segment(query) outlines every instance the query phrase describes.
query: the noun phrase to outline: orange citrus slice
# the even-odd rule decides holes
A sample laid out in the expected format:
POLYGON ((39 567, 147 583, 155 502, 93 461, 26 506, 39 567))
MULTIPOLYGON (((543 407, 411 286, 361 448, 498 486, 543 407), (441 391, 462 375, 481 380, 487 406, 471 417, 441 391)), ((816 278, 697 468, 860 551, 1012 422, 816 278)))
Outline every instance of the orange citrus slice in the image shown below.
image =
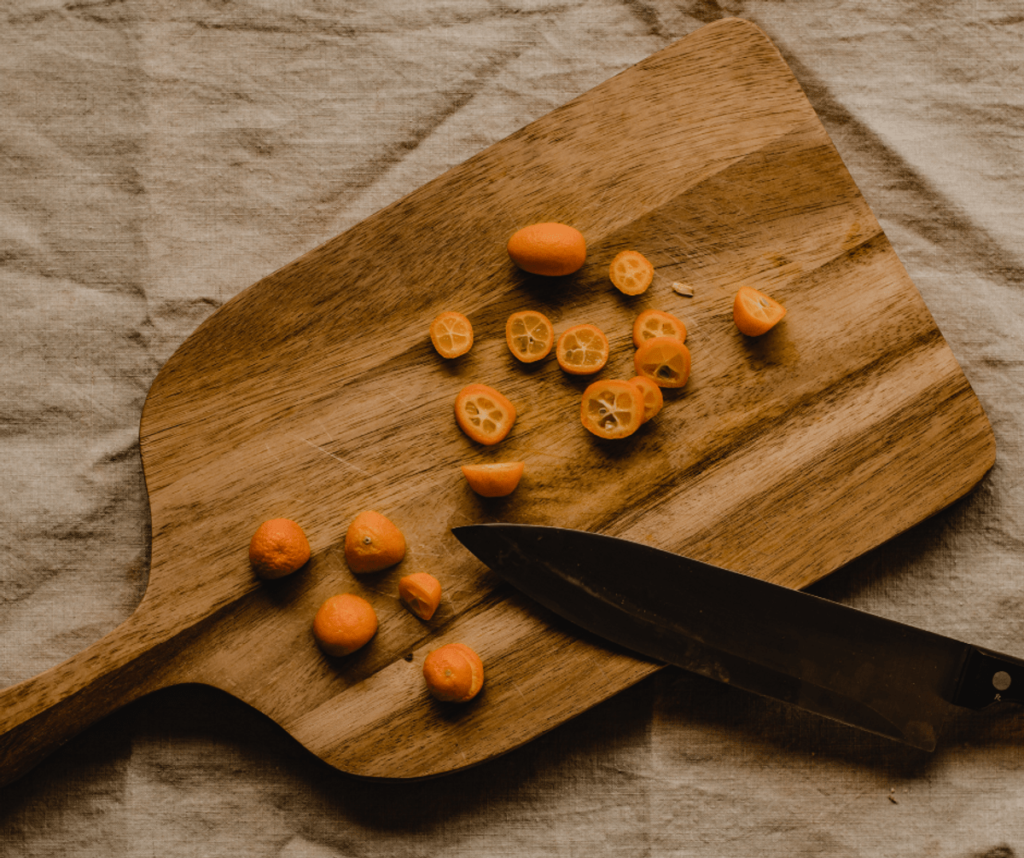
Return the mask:
POLYGON ((525 363, 531 363, 541 360, 549 354, 555 342, 554 327, 546 315, 536 311, 528 310, 514 313, 509 317, 506 326, 506 342, 513 356, 525 363))
POLYGON ((643 376, 637 376, 629 380, 641 390, 644 401, 644 412, 642 422, 645 423, 659 413, 663 406, 664 398, 660 387, 651 380, 643 376))
POLYGON ((584 264, 586 253, 586 243, 583 235, 575 228, 559 223, 548 222, 529 225, 519 230, 508 241, 507 252, 514 263, 521 269, 530 273, 547 276, 564 276, 575 272, 584 264))
POLYGON ((782 305, 758 290, 745 286, 740 288, 734 300, 733 317, 737 328, 746 336, 758 336, 764 334, 778 323, 787 311, 782 305))
POLYGON ((633 328, 633 343, 638 348, 644 341, 660 336, 675 336, 682 342, 686 341, 687 331, 684 323, 674 315, 660 310, 648 309, 640 313, 635 320, 633 328))
POLYGON ((473 491, 484 498, 504 497, 512 493, 518 485, 524 471, 524 462, 502 462, 498 463, 467 465, 460 467, 463 473, 473 491))
POLYGON ((675 337, 656 337, 643 343, 634 355, 634 364, 637 375, 646 377, 662 388, 678 388, 684 386, 690 374, 691 364, 690 352, 686 346, 675 337))
POLYGON ((600 329, 590 324, 582 324, 567 328, 558 339, 556 350, 556 358, 562 369, 571 374, 582 375, 595 373, 601 370, 607 362, 610 352, 608 339, 600 329))
POLYGON ((649 286, 653 279, 654 269, 652 265, 641 253, 631 250, 625 250, 616 255, 609 266, 609 275, 612 282, 622 293, 632 296, 642 294, 649 286))
POLYGON ((442 357, 449 358, 458 357, 468 352, 473 345, 474 339, 472 326, 468 318, 463 314, 453 311, 445 311, 438 315, 430 325, 430 338, 436 350, 442 357))
POLYGON ((495 445, 507 436, 516 418, 516 410, 510 401, 496 390, 486 385, 473 383, 463 388, 457 396, 455 403, 455 413, 456 421, 461 430, 473 440, 486 445, 495 445))
POLYGON ((623 380, 603 379, 591 383, 584 392, 581 403, 581 421, 586 429, 597 436, 608 439, 617 439, 626 437, 634 433, 643 421, 644 409, 644 397, 639 387, 631 382, 623 380))

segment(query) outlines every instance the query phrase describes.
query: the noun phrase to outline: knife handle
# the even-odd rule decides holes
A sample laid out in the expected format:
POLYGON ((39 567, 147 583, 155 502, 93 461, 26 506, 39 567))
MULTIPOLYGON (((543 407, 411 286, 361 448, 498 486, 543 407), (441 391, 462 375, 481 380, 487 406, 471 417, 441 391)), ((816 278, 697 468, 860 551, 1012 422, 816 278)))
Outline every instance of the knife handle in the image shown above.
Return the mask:
POLYGON ((997 702, 1024 703, 1024 660, 996 652, 972 646, 968 655, 952 701, 955 705, 972 709, 980 709, 997 702))

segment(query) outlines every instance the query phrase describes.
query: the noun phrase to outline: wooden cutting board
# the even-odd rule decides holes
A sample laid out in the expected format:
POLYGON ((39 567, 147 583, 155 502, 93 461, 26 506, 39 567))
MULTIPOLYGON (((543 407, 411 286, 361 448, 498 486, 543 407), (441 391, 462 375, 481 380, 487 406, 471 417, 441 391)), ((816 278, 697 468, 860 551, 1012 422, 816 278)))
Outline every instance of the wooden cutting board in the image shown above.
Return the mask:
POLYGON ((768 39, 747 21, 727 20, 707 26, 533 123, 241 293, 200 326, 160 372, 144 404, 141 447, 152 512, 152 567, 148 591, 133 617, 84 653, 0 695, 0 781, 9 782, 78 730, 138 696, 175 683, 209 683, 251 704, 334 767, 359 775, 398 779, 434 775, 482 762, 543 733, 658 669, 577 632, 498 583, 449 533, 456 524, 499 520, 558 525, 623 536, 795 587, 805 586, 947 505, 976 483, 995 459, 992 430, 960 367, 789 69, 768 39), (632 377, 631 325, 639 310, 665 308, 687 321, 694 371, 685 389, 667 393, 663 413, 626 441, 602 442, 581 429, 577 408, 588 379, 566 376, 552 359, 527 368, 512 359, 504 342, 504 322, 513 311, 533 307, 549 314, 558 332, 575 323, 595 323, 612 341, 605 377, 632 377), (577 275, 550 280, 523 274, 507 260, 505 241, 521 225, 558 220, 578 227, 588 239, 588 262, 577 275), (377 608, 381 628, 369 646, 344 660, 324 657, 311 639, 311 618, 322 600, 338 592, 362 593, 377 608), (453 640, 469 643, 486 662, 486 689, 469 706, 438 705, 425 692, 420 670, 427 651, 453 640), (350 520, 372 508, 398 523, 410 546, 406 559, 391 571, 357 578, 346 569, 341 545, 350 520), (309 534, 314 558, 300 573, 272 584, 256 580, 246 558, 255 527, 272 516, 296 519, 309 534), (470 381, 493 385, 515 402, 520 416, 510 436, 495 449, 475 445, 455 427, 455 393, 470 381), (731 300, 740 283, 763 289, 789 308, 786 319, 766 337, 747 340, 732 325, 731 300), (467 489, 461 463, 525 460, 521 487, 507 499, 484 501, 467 489), (433 351, 426 331, 435 314, 451 308, 470 316, 477 340, 467 357, 446 362, 433 351), (607 263, 624 248, 640 249, 656 266, 655 282, 645 295, 628 299, 610 286, 607 263), (413 571, 431 571, 445 587, 442 609, 425 623, 400 607, 396 580, 413 571), (675 294, 674 280, 693 285, 692 299, 675 294))

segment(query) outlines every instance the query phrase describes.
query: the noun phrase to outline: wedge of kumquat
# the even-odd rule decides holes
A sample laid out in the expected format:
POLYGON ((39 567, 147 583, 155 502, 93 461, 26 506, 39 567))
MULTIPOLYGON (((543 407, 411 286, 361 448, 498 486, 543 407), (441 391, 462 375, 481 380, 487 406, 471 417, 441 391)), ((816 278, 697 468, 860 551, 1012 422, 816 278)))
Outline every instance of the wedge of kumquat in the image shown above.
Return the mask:
POLYGON ((664 403, 664 398, 660 387, 647 377, 637 376, 629 380, 639 388, 644 400, 644 412, 642 422, 646 423, 660 412, 664 403))
POLYGON ((734 299, 733 316, 736 326, 744 335, 753 337, 762 335, 775 326, 786 313, 786 309, 776 301, 763 293, 751 287, 744 286, 739 289, 734 299))
POLYGON ((504 497, 512 493, 517 487, 523 474, 525 466, 524 461, 466 465, 460 467, 471 489, 480 496, 489 498, 504 497))
POLYGON ((430 620, 435 613, 440 603, 442 590, 440 582, 431 574, 423 572, 418 572, 403 577, 399 580, 398 587, 400 599, 412 614, 423 620, 430 620))

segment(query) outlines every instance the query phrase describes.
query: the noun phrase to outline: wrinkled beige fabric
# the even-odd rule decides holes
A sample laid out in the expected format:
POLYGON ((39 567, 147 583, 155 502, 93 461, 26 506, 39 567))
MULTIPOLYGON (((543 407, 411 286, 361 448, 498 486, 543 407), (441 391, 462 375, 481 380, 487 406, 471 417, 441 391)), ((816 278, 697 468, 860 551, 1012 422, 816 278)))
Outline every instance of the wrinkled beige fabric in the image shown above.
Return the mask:
MULTIPOLYGON (((0 686, 26 679, 80 650, 125 619, 143 594, 147 572, 148 514, 136 436, 142 404, 156 371, 201 320, 244 287, 520 127, 712 19, 738 14, 762 26, 787 58, 942 329, 995 427, 998 464, 971 496, 818 585, 817 593, 948 634, 1024 656, 1024 72, 1024 3, 672 2, 665 0, 444 0, 183 2, 11 0, 0 9, 0 625, 0 686)), ((952 726, 936 754, 927 755, 668 669, 537 741, 482 768, 428 783, 370 784, 331 771, 258 715, 213 690, 173 689, 137 703, 92 728, 0 795, 0 854, 7 856, 386 856, 402 855, 903 856, 1008 858, 1024 854, 1024 709, 966 716, 952 726)))

